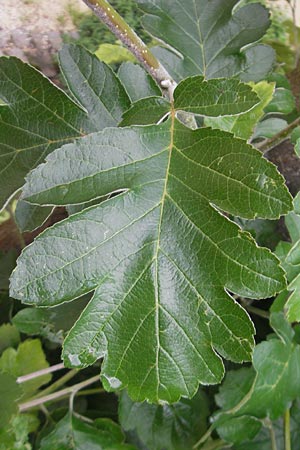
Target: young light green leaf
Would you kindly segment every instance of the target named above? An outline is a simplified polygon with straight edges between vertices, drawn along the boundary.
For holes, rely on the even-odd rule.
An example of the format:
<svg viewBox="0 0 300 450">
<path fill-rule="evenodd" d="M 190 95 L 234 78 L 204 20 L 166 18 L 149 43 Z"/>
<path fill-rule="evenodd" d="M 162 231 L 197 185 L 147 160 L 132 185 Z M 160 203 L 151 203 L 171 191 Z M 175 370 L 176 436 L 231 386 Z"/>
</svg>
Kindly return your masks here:
<svg viewBox="0 0 300 450">
<path fill-rule="evenodd" d="M 248 140 L 253 134 L 254 128 L 264 113 L 264 108 L 268 105 L 272 98 L 274 90 L 274 84 L 262 81 L 256 84 L 251 84 L 252 89 L 259 96 L 259 103 L 249 111 L 235 116 L 221 117 L 215 117 L 205 118 L 205 125 L 214 128 L 221 129 L 225 131 L 232 132 L 236 136 Z"/>
<path fill-rule="evenodd" d="M 0 405 L 0 415 L 1 419 L 0 426 L 0 433 L 6 427 L 10 420 L 13 415 L 18 412 L 18 407 L 16 401 L 21 397 L 23 392 L 21 387 L 17 383 L 15 378 L 11 375 L 7 373 L 0 373 L 0 396 L 1 400 Z"/>
<path fill-rule="evenodd" d="M 18 329 L 13 325 L 9 323 L 5 323 L 0 326 L 0 355 L 6 348 L 11 347 L 17 347 L 20 341 L 20 335 Z"/>
<path fill-rule="evenodd" d="M 136 62 L 136 59 L 130 51 L 119 43 L 112 44 L 108 43 L 100 44 L 95 53 L 98 59 L 106 64 L 119 64 L 124 61 Z"/>
<path fill-rule="evenodd" d="M 135 450 L 132 446 L 124 444 L 124 438 L 118 426 L 113 424 L 109 427 L 101 427 L 101 423 L 99 423 L 99 428 L 93 424 L 86 423 L 70 413 L 68 413 L 61 421 L 57 423 L 53 431 L 47 436 L 42 439 L 40 446 L 40 450 L 52 450 L 56 449 L 63 450 Z"/>
<path fill-rule="evenodd" d="M 300 139 L 298 139 L 295 144 L 294 149 L 297 156 L 300 157 Z"/>
<path fill-rule="evenodd" d="M 118 74 L 119 78 L 126 90 L 128 95 L 132 102 L 137 102 L 136 101 L 146 97 L 159 96 L 161 95 L 161 91 L 155 82 L 146 71 L 136 64 L 128 62 L 122 64 L 119 69 Z"/>
<path fill-rule="evenodd" d="M 19 345 L 17 350 L 10 348 L 4 351 L 0 359 L 0 369 L 16 377 L 25 375 L 32 372 L 45 368 L 49 366 L 47 362 L 39 339 L 28 339 Z M 22 383 L 22 386 L 25 396 L 35 393 L 38 388 L 44 384 L 48 383 L 51 379 L 51 374 L 47 374 L 40 377 Z"/>
<path fill-rule="evenodd" d="M 258 81 L 264 78 L 270 71 L 275 60 L 275 53 L 271 47 L 257 44 L 250 45 L 262 37 L 270 24 L 268 11 L 259 4 L 253 4 L 242 7 L 235 11 L 234 8 L 240 0 L 186 0 L 182 2 L 171 0 L 136 0 L 146 14 L 143 18 L 142 22 L 147 31 L 162 42 L 167 44 L 167 48 L 161 47 L 154 49 L 155 54 L 177 81 L 192 75 L 202 75 L 206 78 L 231 77 L 238 76 L 245 81 Z"/>
<path fill-rule="evenodd" d="M 79 103 L 86 109 L 88 115 L 96 130 L 100 130 L 110 126 L 116 126 L 121 119 L 122 115 L 130 106 L 130 101 L 124 88 L 112 69 L 82 47 L 73 45 L 65 45 L 59 54 L 59 59 L 62 72 L 70 90 Z"/>
<path fill-rule="evenodd" d="M 119 413 L 119 418 L 122 428 L 127 431 L 131 430 L 135 430 L 142 443 L 152 450 L 192 450 L 193 446 L 204 433 L 207 427 L 207 418 L 209 414 L 208 401 L 203 392 L 199 391 L 192 400 L 183 399 L 179 402 L 172 405 L 151 405 L 147 402 L 141 403 L 133 403 L 125 391 L 120 394 Z"/>
<path fill-rule="evenodd" d="M 53 207 L 41 207 L 37 205 L 33 205 L 19 199 L 16 207 L 15 214 L 15 218 L 17 225 L 21 232 L 32 231 L 39 227 L 43 225 L 53 210 Z"/>
<path fill-rule="evenodd" d="M 251 237 L 219 212 L 218 208 L 235 215 L 248 216 L 260 215 L 275 217 L 290 208 L 290 197 L 277 170 L 249 145 L 222 131 L 203 129 L 192 131 L 181 124 L 173 117 L 161 125 L 145 127 L 106 129 L 60 149 L 49 157 L 47 163 L 34 172 L 25 192 L 35 202 L 60 202 L 68 204 L 88 201 L 95 197 L 122 190 L 121 194 L 72 216 L 47 230 L 23 252 L 11 281 L 11 295 L 27 303 L 52 306 L 95 290 L 94 296 L 64 343 L 65 364 L 83 368 L 103 355 L 102 378 L 105 388 L 113 390 L 128 387 L 129 394 L 134 400 L 164 401 L 175 402 L 182 396 L 194 396 L 200 382 L 207 384 L 219 382 L 223 375 L 222 362 L 215 352 L 234 361 L 248 360 L 251 356 L 253 341 L 253 326 L 246 313 L 226 291 L 253 298 L 269 297 L 284 287 L 283 272 L 276 259 L 268 250 L 257 247 Z M 33 267 L 29 263 L 33 257 L 37 263 Z M 83 172 L 82 160 L 86 161 Z"/>
</svg>

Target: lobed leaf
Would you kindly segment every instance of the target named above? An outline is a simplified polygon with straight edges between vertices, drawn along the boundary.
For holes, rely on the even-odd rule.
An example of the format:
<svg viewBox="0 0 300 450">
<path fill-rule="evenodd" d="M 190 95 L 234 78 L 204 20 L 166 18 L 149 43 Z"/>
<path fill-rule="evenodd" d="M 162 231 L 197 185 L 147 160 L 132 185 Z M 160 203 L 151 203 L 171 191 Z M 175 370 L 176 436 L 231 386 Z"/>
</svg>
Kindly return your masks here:
<svg viewBox="0 0 300 450">
<path fill-rule="evenodd" d="M 95 290 L 94 296 L 69 334 L 64 345 L 64 358 L 67 365 L 83 368 L 103 356 L 102 379 L 105 388 L 112 390 L 128 387 L 129 395 L 136 400 L 163 401 L 175 402 L 182 396 L 194 396 L 200 382 L 206 384 L 219 382 L 223 375 L 223 365 L 217 353 L 234 361 L 250 360 L 253 343 L 253 326 L 244 310 L 233 300 L 228 291 L 247 297 L 269 297 L 284 286 L 284 277 L 275 257 L 267 250 L 258 248 L 250 236 L 220 213 L 217 208 L 235 215 L 276 217 L 290 207 L 290 196 L 283 186 L 283 180 L 274 167 L 249 145 L 222 131 L 205 129 L 191 130 L 180 124 L 171 113 L 171 119 L 161 125 L 118 129 L 111 128 L 84 138 L 55 152 L 29 178 L 23 195 L 32 202 L 69 204 L 88 201 L 121 190 L 121 194 L 76 214 L 45 231 L 23 253 L 11 281 L 11 294 L 27 303 L 52 306 Z M 36 263 L 32 268 L 28 263 L 33 257 Z"/>
<path fill-rule="evenodd" d="M 263 37 L 270 24 L 268 10 L 259 4 L 252 4 L 237 8 L 239 0 L 187 0 L 183 2 L 171 0 L 136 0 L 146 14 L 142 19 L 142 24 L 147 31 L 165 45 L 154 50 L 157 57 L 177 81 L 192 75 L 202 75 L 206 78 L 233 77 L 239 77 L 244 81 L 258 81 L 262 79 L 270 72 L 275 60 L 275 52 L 271 47 L 253 43 Z"/>
</svg>

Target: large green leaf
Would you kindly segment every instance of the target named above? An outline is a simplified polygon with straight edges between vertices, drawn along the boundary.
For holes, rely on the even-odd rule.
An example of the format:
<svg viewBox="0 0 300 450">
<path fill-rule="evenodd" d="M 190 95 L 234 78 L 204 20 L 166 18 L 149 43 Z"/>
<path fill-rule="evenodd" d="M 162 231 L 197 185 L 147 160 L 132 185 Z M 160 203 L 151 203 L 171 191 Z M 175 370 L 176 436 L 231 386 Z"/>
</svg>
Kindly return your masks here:
<svg viewBox="0 0 300 450">
<path fill-rule="evenodd" d="M 260 216 L 274 218 L 290 209 L 290 197 L 277 170 L 248 144 L 222 131 L 206 129 L 190 130 L 175 119 L 175 110 L 170 110 L 171 117 L 163 124 L 144 127 L 110 128 L 79 140 L 56 151 L 29 178 L 23 195 L 33 203 L 60 204 L 83 203 L 114 192 L 122 193 L 74 215 L 45 231 L 23 253 L 12 277 L 11 295 L 27 303 L 52 306 L 95 290 L 94 296 L 64 342 L 64 356 L 66 364 L 78 367 L 86 366 L 103 356 L 102 379 L 105 388 L 114 390 L 128 386 L 129 394 L 136 400 L 177 401 L 181 395 L 191 397 L 196 391 L 199 383 L 218 383 L 223 375 L 223 365 L 216 352 L 234 361 L 250 360 L 253 343 L 253 326 L 246 313 L 229 295 L 229 291 L 242 296 L 258 298 L 270 297 L 284 286 L 283 272 L 276 259 L 268 250 L 257 247 L 252 237 L 218 211 L 246 217 Z M 213 100 L 200 98 L 205 109 Z M 36 265 L 29 264 L 34 257 Z"/>
<path fill-rule="evenodd" d="M 270 24 L 268 12 L 261 4 L 253 4 L 234 10 L 240 0 L 175 0 L 136 0 L 146 14 L 141 21 L 149 33 L 167 45 L 169 47 L 153 49 L 155 53 L 177 81 L 188 76 L 201 74 L 207 78 L 229 77 L 238 76 L 245 81 L 258 81 L 264 78 L 271 69 L 275 59 L 275 52 L 271 47 L 259 44 L 251 45 L 262 37 Z"/>
<path fill-rule="evenodd" d="M 124 444 L 124 438 L 121 431 L 117 425 L 113 423 L 104 423 L 110 421 L 98 421 L 98 423 L 86 423 L 70 413 L 68 413 L 56 426 L 52 432 L 41 441 L 40 450 L 52 450 L 56 449 L 63 450 L 134 450 L 134 447 Z"/>
<path fill-rule="evenodd" d="M 120 423 L 125 430 L 135 430 L 142 442 L 151 450 L 192 450 L 193 445 L 206 430 L 207 424 L 207 416 L 209 415 L 208 402 L 203 392 L 199 391 L 192 400 L 184 399 L 173 405 L 151 405 L 147 402 L 141 403 L 133 403 L 125 391 L 120 395 L 119 414 Z"/>
<path fill-rule="evenodd" d="M 75 103 L 62 91 L 55 86 L 39 72 L 32 67 L 15 58 L 0 57 L 0 98 L 4 103 L 0 108 L 0 153 L 1 169 L 0 210 L 13 193 L 23 185 L 25 175 L 55 149 L 67 142 L 91 132 L 101 130 L 107 126 L 116 125 L 120 121 L 122 114 L 129 106 L 129 99 L 120 82 L 110 69 L 85 50 L 79 47 L 70 46 L 63 49 L 61 61 L 63 72 L 68 82 L 71 91 L 85 109 Z"/>
</svg>

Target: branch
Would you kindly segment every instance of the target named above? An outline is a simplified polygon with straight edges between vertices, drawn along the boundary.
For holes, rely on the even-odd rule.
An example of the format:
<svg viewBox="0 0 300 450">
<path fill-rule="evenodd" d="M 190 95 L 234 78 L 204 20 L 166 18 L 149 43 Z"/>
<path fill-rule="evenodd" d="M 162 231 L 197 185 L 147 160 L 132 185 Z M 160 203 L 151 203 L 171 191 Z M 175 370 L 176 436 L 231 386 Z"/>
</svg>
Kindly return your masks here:
<svg viewBox="0 0 300 450">
<path fill-rule="evenodd" d="M 146 45 L 111 5 L 105 0 L 83 0 L 85 4 L 89 7 L 112 32 L 128 49 L 132 53 L 148 72 L 156 81 L 165 93 L 169 96 L 171 101 L 173 98 L 173 93 L 176 86 L 176 83 L 171 76 Z"/>
<path fill-rule="evenodd" d="M 54 365 L 34 372 L 17 378 L 17 383 L 19 383 L 20 384 L 25 382 L 39 377 L 59 370 L 65 369 L 63 362 L 58 364 Z"/>
<path fill-rule="evenodd" d="M 27 410 L 43 404 L 47 402 L 57 400 L 55 399 L 60 399 L 69 395 L 75 395 L 79 390 L 96 382 L 99 381 L 99 374 L 93 377 L 82 382 L 66 388 L 56 392 L 49 395 L 44 396 L 40 398 L 33 399 L 27 402 L 19 404 L 19 412 L 23 412 Z"/>
<path fill-rule="evenodd" d="M 284 129 L 278 133 L 274 136 L 261 142 L 257 144 L 256 143 L 256 148 L 260 150 L 264 154 L 268 152 L 275 147 L 287 139 L 290 135 L 293 130 L 300 125 L 300 117 L 299 117 L 290 124 Z"/>
</svg>

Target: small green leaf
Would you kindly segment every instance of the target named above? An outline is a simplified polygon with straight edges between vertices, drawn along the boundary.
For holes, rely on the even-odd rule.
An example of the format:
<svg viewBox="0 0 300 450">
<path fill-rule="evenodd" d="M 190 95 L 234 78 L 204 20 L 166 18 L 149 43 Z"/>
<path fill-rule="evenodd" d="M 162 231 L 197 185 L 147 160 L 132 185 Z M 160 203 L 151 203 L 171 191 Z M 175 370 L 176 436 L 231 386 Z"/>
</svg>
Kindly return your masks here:
<svg viewBox="0 0 300 450">
<path fill-rule="evenodd" d="M 121 393 L 119 407 L 119 419 L 122 426 L 126 431 L 131 430 L 135 430 L 141 441 L 151 450 L 192 450 L 193 445 L 201 436 L 206 431 L 207 417 L 209 415 L 208 402 L 203 392 L 199 391 L 192 400 L 183 399 L 179 402 L 172 405 L 151 405 L 147 402 L 141 403 L 135 403 L 131 401 L 126 392 Z"/>
<path fill-rule="evenodd" d="M 146 97 L 159 96 L 161 95 L 161 91 L 155 82 L 146 71 L 139 66 L 132 63 L 128 62 L 122 64 L 119 69 L 118 74 L 119 78 L 126 90 L 128 95 L 132 102 L 137 102 L 136 101 Z"/>
<path fill-rule="evenodd" d="M 296 107 L 295 98 L 293 94 L 290 90 L 283 88 L 277 88 L 274 95 L 272 100 L 269 104 L 265 109 L 266 113 L 270 112 L 275 113 L 288 114 L 292 112 Z"/>
<path fill-rule="evenodd" d="M 19 331 L 28 335 L 38 335 L 53 342 L 61 345 L 66 334 L 77 319 L 89 300 L 89 295 L 84 298 L 82 297 L 71 303 L 66 303 L 50 309 L 43 309 L 32 307 L 24 308 L 15 315 L 12 320 L 13 323 Z"/>
<path fill-rule="evenodd" d="M 49 365 L 46 360 L 41 344 L 40 340 L 36 339 L 32 340 L 28 339 L 19 345 L 17 350 L 10 348 L 4 351 L 0 359 L 0 369 L 16 377 L 22 376 L 48 367 Z M 23 392 L 26 397 L 36 392 L 39 387 L 47 383 L 51 380 L 51 374 L 47 374 L 22 383 Z"/>
<path fill-rule="evenodd" d="M 167 47 L 159 47 L 153 50 L 158 58 L 177 81 L 192 75 L 202 75 L 206 78 L 231 77 L 237 76 L 246 81 L 258 81 L 264 78 L 270 71 L 275 60 L 275 51 L 270 47 L 253 43 L 259 40 L 264 34 L 270 24 L 268 10 L 259 4 L 252 4 L 233 10 L 240 0 L 229 0 L 225 1 L 215 0 L 187 0 L 181 2 L 154 0 L 136 0 L 146 14 L 141 21 L 147 31 L 161 42 L 166 43 Z"/>
<path fill-rule="evenodd" d="M 300 139 L 298 139 L 295 144 L 294 149 L 297 156 L 300 157 Z"/>
<path fill-rule="evenodd" d="M 104 427 L 99 420 L 96 426 L 94 424 L 86 423 L 75 416 L 68 413 L 61 421 L 57 423 L 54 429 L 49 435 L 42 439 L 40 446 L 40 450 L 52 450 L 56 449 L 63 450 L 134 450 L 134 447 L 124 444 L 124 439 L 117 426 Z"/>
<path fill-rule="evenodd" d="M 299 395 L 300 387 L 300 378 L 296 375 L 300 373 L 300 346 L 291 342 L 292 333 L 290 326 L 286 323 L 282 313 L 272 313 L 271 323 L 275 331 L 281 339 L 274 339 L 258 344 L 254 351 L 253 360 L 253 366 L 257 374 L 252 389 L 251 395 L 247 402 L 239 409 L 239 415 L 247 414 L 260 418 L 269 417 L 273 420 L 282 416 L 289 405 Z"/>
<path fill-rule="evenodd" d="M 217 431 L 220 437 L 226 442 L 232 443 L 236 445 L 244 442 L 248 439 L 251 440 L 258 434 L 262 427 L 261 421 L 254 417 L 248 416 L 242 416 L 240 417 L 230 417 L 223 423 L 217 426 Z"/>
<path fill-rule="evenodd" d="M 287 127 L 288 125 L 287 121 L 283 119 L 277 118 L 270 118 L 264 120 L 257 125 L 254 132 L 253 139 L 261 138 L 262 137 L 267 138 L 271 138 L 272 137 Z"/>
<path fill-rule="evenodd" d="M 15 219 L 18 226 L 21 232 L 32 231 L 39 227 L 43 225 L 43 224 L 47 219 L 51 213 L 53 209 L 52 207 L 41 207 L 37 205 L 33 205 L 21 200 L 18 200 L 15 212 Z"/>
</svg>

